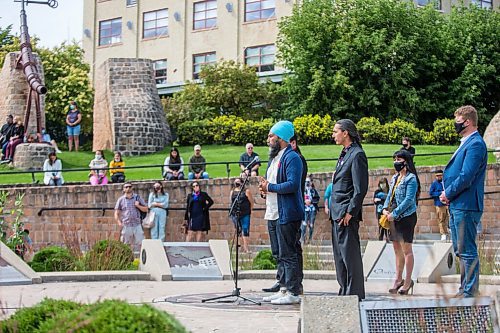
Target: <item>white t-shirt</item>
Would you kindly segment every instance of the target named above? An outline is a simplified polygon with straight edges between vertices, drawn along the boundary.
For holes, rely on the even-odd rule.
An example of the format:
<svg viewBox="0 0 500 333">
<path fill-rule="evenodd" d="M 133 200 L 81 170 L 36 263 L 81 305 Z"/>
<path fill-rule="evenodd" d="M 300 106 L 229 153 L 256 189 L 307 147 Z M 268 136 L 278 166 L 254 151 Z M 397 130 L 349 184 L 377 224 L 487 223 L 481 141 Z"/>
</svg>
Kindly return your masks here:
<svg viewBox="0 0 500 333">
<path fill-rule="evenodd" d="M 266 197 L 266 205 L 265 220 L 278 220 L 279 216 L 277 197 L 277 193 L 267 192 Z M 277 184 L 277 178 L 278 166 L 281 159 L 286 148 L 283 148 L 272 161 L 267 171 L 267 175 L 266 175 L 268 183 Z"/>
</svg>

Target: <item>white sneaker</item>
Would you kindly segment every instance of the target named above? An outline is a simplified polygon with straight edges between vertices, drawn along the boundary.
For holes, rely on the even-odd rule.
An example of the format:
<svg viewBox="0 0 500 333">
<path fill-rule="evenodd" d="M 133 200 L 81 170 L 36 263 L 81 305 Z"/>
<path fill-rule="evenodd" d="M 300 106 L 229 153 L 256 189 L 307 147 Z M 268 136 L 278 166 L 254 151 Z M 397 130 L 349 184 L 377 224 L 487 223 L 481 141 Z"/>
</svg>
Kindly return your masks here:
<svg viewBox="0 0 500 333">
<path fill-rule="evenodd" d="M 278 299 L 286 296 L 287 295 L 287 291 L 286 288 L 281 288 L 278 292 L 270 296 L 264 297 L 263 296 L 263 301 L 266 302 L 271 302 Z"/>
<path fill-rule="evenodd" d="M 56 153 L 60 154 L 58 153 L 62 153 L 62 151 L 58 149 L 57 148 Z"/>
<path fill-rule="evenodd" d="M 441 241 L 446 241 L 447 240 L 447 236 L 444 234 L 442 234 L 441 237 Z"/>
<path fill-rule="evenodd" d="M 299 304 L 301 301 L 300 297 L 298 295 L 294 295 L 290 293 L 287 292 L 285 296 L 271 301 L 271 304 L 280 305 L 286 305 L 295 304 Z"/>
</svg>

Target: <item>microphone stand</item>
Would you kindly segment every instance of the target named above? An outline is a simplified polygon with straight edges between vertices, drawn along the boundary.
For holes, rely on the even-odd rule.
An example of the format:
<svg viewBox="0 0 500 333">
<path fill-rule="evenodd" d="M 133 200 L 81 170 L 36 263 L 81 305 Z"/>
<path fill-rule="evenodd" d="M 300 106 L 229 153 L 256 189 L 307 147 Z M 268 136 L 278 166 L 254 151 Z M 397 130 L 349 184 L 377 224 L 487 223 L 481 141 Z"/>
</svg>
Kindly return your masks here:
<svg viewBox="0 0 500 333">
<path fill-rule="evenodd" d="M 236 259 L 234 279 L 234 284 L 235 286 L 231 294 L 205 299 L 202 300 L 202 303 L 209 301 L 219 300 L 231 297 L 236 297 L 233 302 L 236 302 L 239 298 L 257 305 L 261 305 L 261 303 L 242 296 L 240 292 L 241 288 L 238 287 L 238 276 L 239 254 L 239 237 L 241 233 L 242 227 L 241 229 L 240 215 L 241 211 L 239 201 L 241 195 L 249 181 L 249 179 L 251 172 L 246 176 L 236 197 L 230 208 L 229 213 L 230 218 L 233 214 L 236 221 L 235 227 L 236 227 L 235 233 L 236 241 Z"/>
</svg>

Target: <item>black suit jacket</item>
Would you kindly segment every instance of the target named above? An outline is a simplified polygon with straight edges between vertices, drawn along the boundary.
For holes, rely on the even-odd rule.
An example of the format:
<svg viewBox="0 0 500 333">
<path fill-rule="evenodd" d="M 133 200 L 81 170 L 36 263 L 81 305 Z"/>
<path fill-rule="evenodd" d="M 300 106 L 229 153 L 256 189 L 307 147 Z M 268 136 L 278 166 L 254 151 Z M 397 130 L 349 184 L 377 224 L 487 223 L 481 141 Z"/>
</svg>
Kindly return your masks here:
<svg viewBox="0 0 500 333">
<path fill-rule="evenodd" d="M 355 220 L 362 220 L 362 205 L 368 189 L 368 166 L 366 154 L 363 150 L 357 143 L 353 143 L 351 147 L 346 154 L 343 160 L 336 170 L 333 179 L 333 184 L 330 205 L 330 217 L 333 221 L 341 219 L 348 213 L 352 215 Z"/>
</svg>

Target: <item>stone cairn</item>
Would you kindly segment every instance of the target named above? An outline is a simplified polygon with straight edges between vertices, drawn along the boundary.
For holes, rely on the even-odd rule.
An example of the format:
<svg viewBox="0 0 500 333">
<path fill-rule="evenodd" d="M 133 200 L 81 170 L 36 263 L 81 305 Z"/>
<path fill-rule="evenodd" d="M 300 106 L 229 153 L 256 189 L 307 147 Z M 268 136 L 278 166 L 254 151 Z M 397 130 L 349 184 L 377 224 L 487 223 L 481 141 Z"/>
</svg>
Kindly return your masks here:
<svg viewBox="0 0 500 333">
<path fill-rule="evenodd" d="M 93 150 L 107 149 L 120 152 L 125 156 L 153 153 L 163 149 L 171 140 L 171 134 L 158 93 L 154 79 L 153 62 L 148 59 L 110 58 L 103 63 L 96 72 L 93 129 Z"/>
<path fill-rule="evenodd" d="M 29 92 L 29 87 L 24 74 L 21 68 L 16 68 L 17 58 L 20 52 L 10 52 L 6 57 L 0 75 L 0 122 L 4 123 L 7 115 L 19 116 L 24 120 L 26 109 L 27 99 Z M 30 169 L 41 170 L 44 162 L 48 154 L 52 149 L 50 145 L 44 144 L 30 143 L 32 144 L 21 144 L 17 146 L 14 158 L 14 167 L 25 170 Z M 33 102 L 31 106 L 30 118 L 27 133 L 30 134 L 36 132 L 36 112 L 35 105 Z M 44 83 L 44 73 L 41 60 L 38 55 L 34 54 L 39 74 L 41 79 Z M 41 94 L 41 122 L 43 127 L 45 127 L 45 96 Z"/>
<path fill-rule="evenodd" d="M 484 133 L 484 139 L 486 144 L 488 148 L 493 149 L 500 149 L 500 110 L 493 118 L 490 122 Z M 500 161 L 500 152 L 496 152 L 495 155 L 498 163 Z"/>
</svg>

